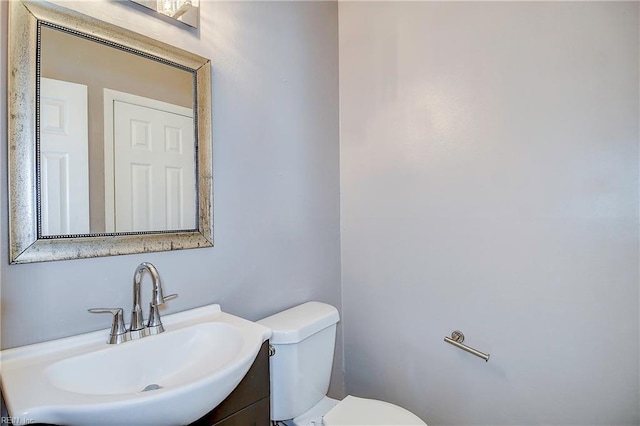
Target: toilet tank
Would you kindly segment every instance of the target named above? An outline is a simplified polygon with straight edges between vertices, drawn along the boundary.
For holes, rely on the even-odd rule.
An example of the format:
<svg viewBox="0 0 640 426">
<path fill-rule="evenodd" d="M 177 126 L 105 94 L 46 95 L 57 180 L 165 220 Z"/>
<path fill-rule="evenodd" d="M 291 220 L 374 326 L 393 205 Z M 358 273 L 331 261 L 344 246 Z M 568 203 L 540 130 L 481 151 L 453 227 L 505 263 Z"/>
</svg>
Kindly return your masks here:
<svg viewBox="0 0 640 426">
<path fill-rule="evenodd" d="M 292 419 L 302 414 L 312 407 L 326 395 L 329 386 L 335 345 L 336 327 L 339 317 L 337 309 L 330 305 L 318 302 L 307 302 L 258 321 L 258 323 L 270 328 L 273 332 L 270 343 L 276 351 L 270 359 L 271 401 L 271 419 L 278 421 Z"/>
</svg>

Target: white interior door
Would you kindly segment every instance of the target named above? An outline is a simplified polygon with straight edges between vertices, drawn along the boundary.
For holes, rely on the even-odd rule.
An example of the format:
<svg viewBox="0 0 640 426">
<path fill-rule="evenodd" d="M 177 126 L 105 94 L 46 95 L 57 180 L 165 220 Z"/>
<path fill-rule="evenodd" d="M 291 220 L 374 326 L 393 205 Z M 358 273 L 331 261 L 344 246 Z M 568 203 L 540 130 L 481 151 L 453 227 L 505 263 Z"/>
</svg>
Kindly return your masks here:
<svg viewBox="0 0 640 426">
<path fill-rule="evenodd" d="M 194 127 L 190 109 L 173 106 L 166 108 L 150 107 L 126 101 L 114 100 L 112 104 L 113 114 L 114 214 L 115 228 L 113 232 L 127 232 L 190 229 L 195 229 L 195 162 Z"/>
<path fill-rule="evenodd" d="M 40 110 L 40 135 L 41 231 L 43 235 L 85 234 L 90 232 L 89 216 L 88 131 L 87 86 L 53 79 L 40 78 L 41 97 Z"/>
</svg>

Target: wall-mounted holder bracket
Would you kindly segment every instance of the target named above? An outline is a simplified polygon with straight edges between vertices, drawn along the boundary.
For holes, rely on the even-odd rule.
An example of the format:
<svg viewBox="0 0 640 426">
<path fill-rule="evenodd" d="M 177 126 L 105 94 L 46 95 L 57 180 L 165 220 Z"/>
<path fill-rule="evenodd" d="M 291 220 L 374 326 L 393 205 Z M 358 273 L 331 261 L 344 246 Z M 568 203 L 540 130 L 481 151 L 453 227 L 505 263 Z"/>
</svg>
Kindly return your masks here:
<svg viewBox="0 0 640 426">
<path fill-rule="evenodd" d="M 455 330 L 451 333 L 451 337 L 445 337 L 444 341 L 481 358 L 488 362 L 490 355 L 479 351 L 475 349 L 463 344 L 465 338 L 463 333 L 459 330 Z"/>
</svg>

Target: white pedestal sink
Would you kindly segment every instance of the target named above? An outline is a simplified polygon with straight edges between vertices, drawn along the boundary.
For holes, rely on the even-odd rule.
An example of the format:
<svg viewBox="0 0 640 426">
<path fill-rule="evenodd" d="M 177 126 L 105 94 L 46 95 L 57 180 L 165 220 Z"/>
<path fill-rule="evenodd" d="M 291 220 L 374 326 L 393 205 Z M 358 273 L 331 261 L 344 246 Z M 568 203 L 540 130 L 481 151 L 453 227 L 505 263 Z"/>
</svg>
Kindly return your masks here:
<svg viewBox="0 0 640 426">
<path fill-rule="evenodd" d="M 261 346 L 271 335 L 271 329 L 220 311 L 219 305 L 211 305 L 163 317 L 165 333 L 116 345 L 105 344 L 108 332 L 102 331 L 2 351 L 0 375 L 4 396 L 11 416 L 23 422 L 74 425 L 134 425 L 172 426 L 189 424 L 201 417 L 225 399 L 239 383 L 250 368 Z"/>
</svg>

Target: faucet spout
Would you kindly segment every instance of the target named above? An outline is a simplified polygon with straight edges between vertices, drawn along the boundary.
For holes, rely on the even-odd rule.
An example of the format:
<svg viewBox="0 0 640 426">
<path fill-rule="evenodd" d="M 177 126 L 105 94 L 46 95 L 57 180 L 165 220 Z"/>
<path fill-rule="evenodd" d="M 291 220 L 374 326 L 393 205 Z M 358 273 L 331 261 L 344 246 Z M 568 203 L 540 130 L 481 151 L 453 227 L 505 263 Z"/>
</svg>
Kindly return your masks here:
<svg viewBox="0 0 640 426">
<path fill-rule="evenodd" d="M 132 312 L 130 330 L 135 338 L 146 336 L 144 321 L 141 304 L 141 285 L 143 276 L 147 272 L 150 274 L 152 282 L 152 300 L 151 304 L 159 305 L 164 303 L 164 299 L 160 277 L 158 272 L 154 265 L 147 262 L 143 262 L 136 268 L 133 279 L 133 308 Z"/>
</svg>

